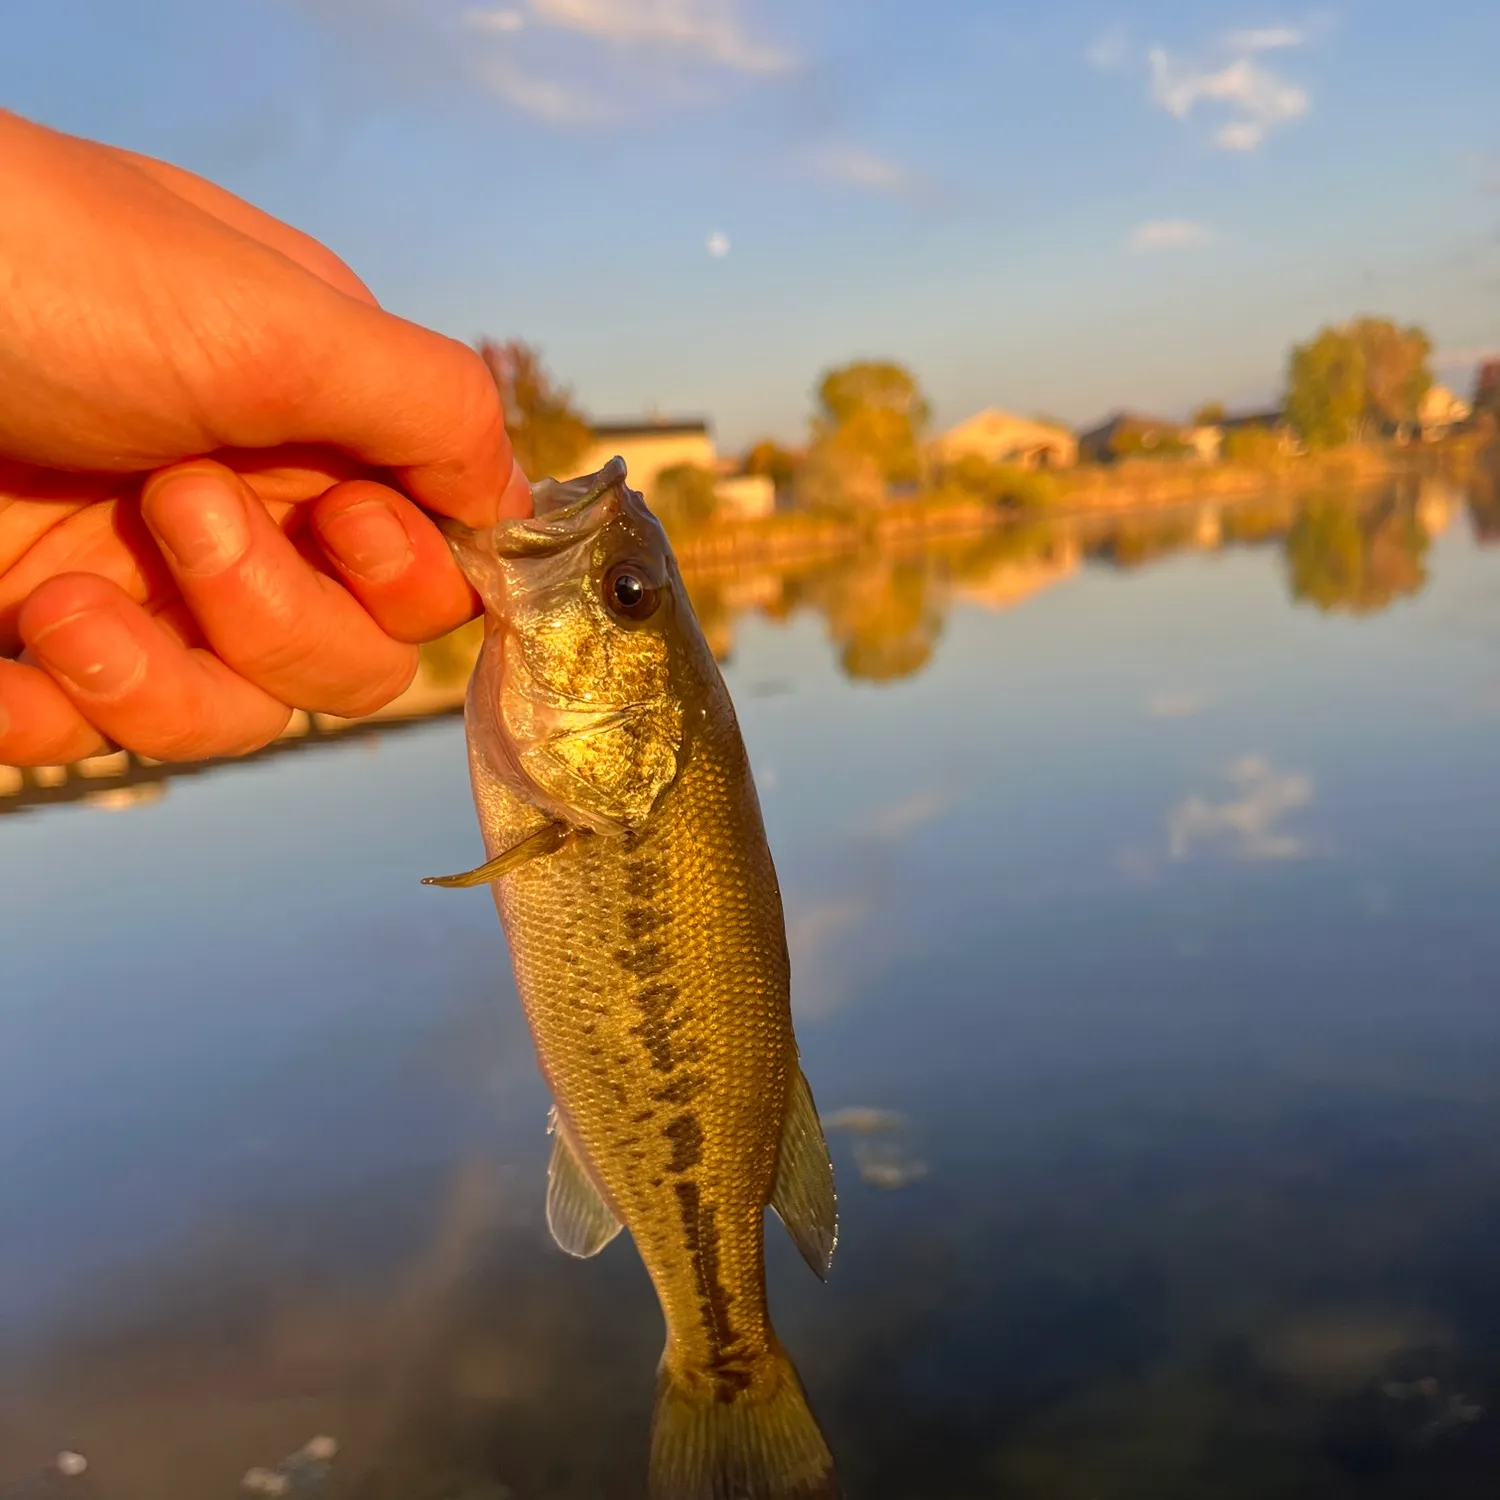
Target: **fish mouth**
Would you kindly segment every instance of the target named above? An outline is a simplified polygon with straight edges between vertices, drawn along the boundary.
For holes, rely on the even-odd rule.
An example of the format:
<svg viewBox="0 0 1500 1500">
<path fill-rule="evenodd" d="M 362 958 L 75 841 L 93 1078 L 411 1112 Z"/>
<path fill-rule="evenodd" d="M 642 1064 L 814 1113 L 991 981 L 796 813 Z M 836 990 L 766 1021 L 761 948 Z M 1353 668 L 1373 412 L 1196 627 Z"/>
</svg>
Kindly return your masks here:
<svg viewBox="0 0 1500 1500">
<path fill-rule="evenodd" d="M 617 455 L 596 473 L 564 482 L 546 478 L 532 485 L 535 520 L 558 520 L 580 514 L 610 490 L 618 487 L 625 488 L 627 469 L 624 458 Z"/>
<path fill-rule="evenodd" d="M 480 547 L 501 558 L 534 557 L 558 552 L 572 547 L 598 529 L 613 514 L 628 508 L 645 512 L 643 497 L 628 487 L 626 461 L 618 455 L 597 472 L 568 481 L 546 478 L 532 484 L 533 514 L 528 517 L 502 521 L 492 528 L 476 529 L 446 518 L 439 519 L 439 527 L 455 548 Z"/>
</svg>

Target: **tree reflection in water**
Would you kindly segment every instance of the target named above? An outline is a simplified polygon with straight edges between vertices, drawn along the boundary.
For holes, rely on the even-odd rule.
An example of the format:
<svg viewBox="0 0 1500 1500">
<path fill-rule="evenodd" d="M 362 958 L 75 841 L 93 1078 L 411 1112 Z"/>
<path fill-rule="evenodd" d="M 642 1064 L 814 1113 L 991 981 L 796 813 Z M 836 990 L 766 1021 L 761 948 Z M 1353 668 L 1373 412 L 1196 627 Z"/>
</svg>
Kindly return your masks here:
<svg viewBox="0 0 1500 1500">
<path fill-rule="evenodd" d="M 1465 497 L 1445 481 L 1424 480 L 1361 493 L 1274 494 L 1228 505 L 1179 508 L 1155 513 L 1062 517 L 994 525 L 970 535 L 854 546 L 842 554 L 789 563 L 697 562 L 691 551 L 683 557 L 683 574 L 709 643 L 721 662 L 731 658 L 737 622 L 749 615 L 781 622 L 807 610 L 821 617 L 845 675 L 858 680 L 888 682 L 912 676 L 927 667 L 938 649 L 947 615 L 955 606 L 1007 609 L 1072 577 L 1084 563 L 1134 570 L 1185 553 L 1275 545 L 1283 549 L 1290 596 L 1322 610 L 1371 615 L 1419 592 L 1426 583 L 1428 541 L 1451 523 Z M 1488 523 L 1500 539 L 1500 507 L 1495 480 L 1482 475 L 1468 494 L 1468 509 L 1481 539 Z"/>
</svg>

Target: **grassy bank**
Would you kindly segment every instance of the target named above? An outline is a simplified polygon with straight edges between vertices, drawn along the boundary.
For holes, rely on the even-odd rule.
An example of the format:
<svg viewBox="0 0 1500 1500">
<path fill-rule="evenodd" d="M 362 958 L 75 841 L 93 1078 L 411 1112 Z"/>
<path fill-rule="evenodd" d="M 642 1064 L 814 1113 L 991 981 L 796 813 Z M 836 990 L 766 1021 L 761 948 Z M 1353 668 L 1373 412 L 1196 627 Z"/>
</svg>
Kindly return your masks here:
<svg viewBox="0 0 1500 1500">
<path fill-rule="evenodd" d="M 834 513 L 789 512 L 750 520 L 720 520 L 673 535 L 674 546 L 686 572 L 742 564 L 793 564 L 916 539 L 971 534 L 1010 516 L 1059 517 L 1144 512 L 1242 500 L 1259 495 L 1291 495 L 1319 488 L 1358 488 L 1401 473 L 1462 469 L 1475 463 L 1477 446 L 1445 445 L 1420 449 L 1362 446 L 1278 459 L 1264 465 L 1200 464 L 1179 460 L 1128 460 L 1108 466 L 1089 466 L 1053 474 L 1025 474 L 996 499 L 950 486 L 861 511 Z"/>
</svg>

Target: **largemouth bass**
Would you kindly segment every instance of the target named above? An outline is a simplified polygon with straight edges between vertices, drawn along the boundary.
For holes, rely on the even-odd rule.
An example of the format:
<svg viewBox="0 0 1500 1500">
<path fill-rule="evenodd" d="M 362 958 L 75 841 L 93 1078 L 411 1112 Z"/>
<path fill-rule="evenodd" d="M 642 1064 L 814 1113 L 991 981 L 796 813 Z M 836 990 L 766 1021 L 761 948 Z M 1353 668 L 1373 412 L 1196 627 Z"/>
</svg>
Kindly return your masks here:
<svg viewBox="0 0 1500 1500">
<path fill-rule="evenodd" d="M 651 1500 L 827 1500 L 838 1493 L 832 1458 L 768 1316 L 763 1262 L 764 1208 L 774 1206 L 813 1271 L 826 1277 L 836 1238 L 833 1168 L 793 1035 L 783 909 L 754 786 L 731 700 L 689 602 L 667 539 L 616 459 L 592 477 L 534 485 L 535 516 L 481 532 L 449 527 L 454 553 L 485 603 L 485 638 L 465 703 L 471 778 L 489 863 L 436 884 L 491 884 L 543 1073 L 554 1101 L 546 1217 L 557 1244 L 576 1256 L 592 1256 L 627 1227 L 651 1277 L 667 1324 L 651 1433 Z"/>
</svg>

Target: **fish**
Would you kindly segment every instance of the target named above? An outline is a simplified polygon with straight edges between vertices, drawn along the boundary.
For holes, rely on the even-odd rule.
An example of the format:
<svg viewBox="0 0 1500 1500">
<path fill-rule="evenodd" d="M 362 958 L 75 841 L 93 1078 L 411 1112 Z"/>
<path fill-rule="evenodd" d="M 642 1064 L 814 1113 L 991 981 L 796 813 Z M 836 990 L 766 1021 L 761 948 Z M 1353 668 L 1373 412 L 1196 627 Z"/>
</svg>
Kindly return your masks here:
<svg viewBox="0 0 1500 1500">
<path fill-rule="evenodd" d="M 667 1327 L 650 1433 L 648 1484 L 651 1500 L 836 1500 L 840 1489 L 833 1458 L 795 1368 L 769 1321 L 764 1264 L 765 1207 L 774 1208 L 809 1266 L 826 1281 L 838 1235 L 833 1166 L 794 1035 L 783 905 L 749 762 L 730 696 L 694 613 L 665 533 L 616 458 L 594 475 L 533 485 L 534 515 L 479 531 L 444 522 L 452 551 L 484 604 L 484 635 L 465 701 L 471 785 L 488 858 L 478 869 L 428 884 L 492 888 L 540 1067 L 552 1097 L 546 1222 L 561 1249 L 587 1259 L 628 1229 L 653 1284 Z"/>
</svg>

